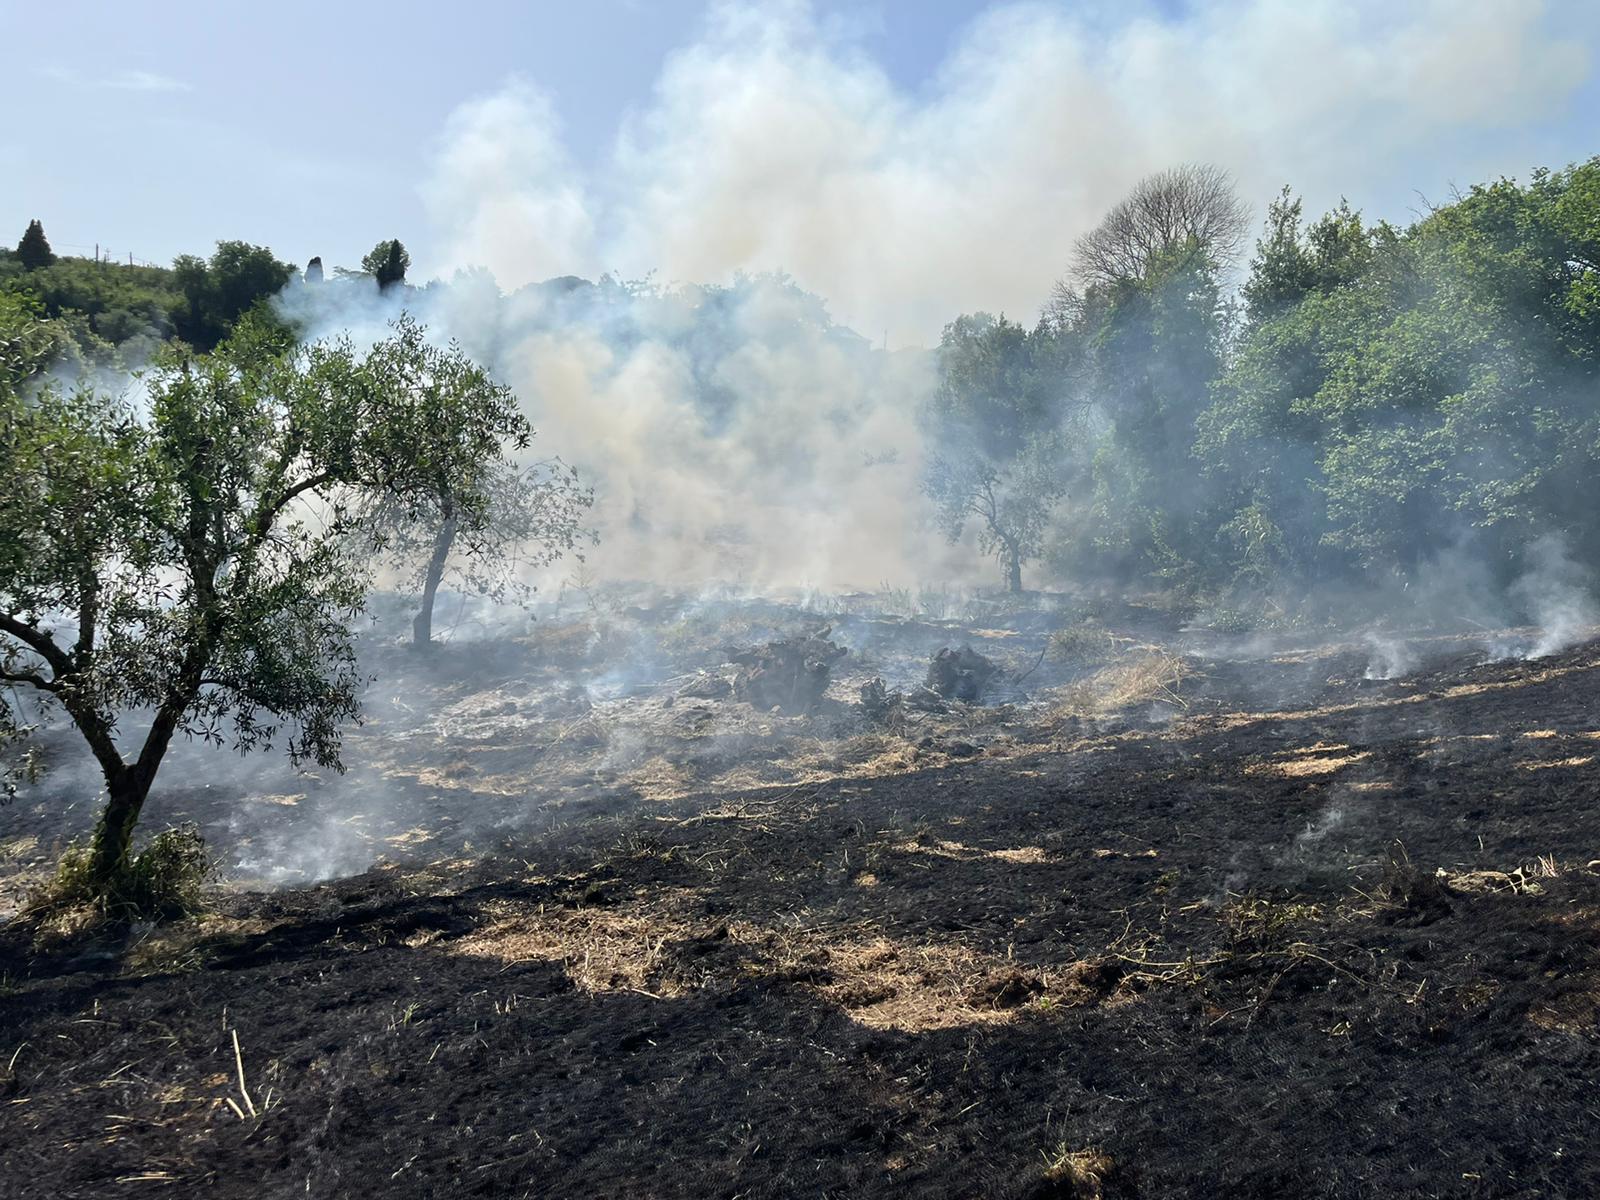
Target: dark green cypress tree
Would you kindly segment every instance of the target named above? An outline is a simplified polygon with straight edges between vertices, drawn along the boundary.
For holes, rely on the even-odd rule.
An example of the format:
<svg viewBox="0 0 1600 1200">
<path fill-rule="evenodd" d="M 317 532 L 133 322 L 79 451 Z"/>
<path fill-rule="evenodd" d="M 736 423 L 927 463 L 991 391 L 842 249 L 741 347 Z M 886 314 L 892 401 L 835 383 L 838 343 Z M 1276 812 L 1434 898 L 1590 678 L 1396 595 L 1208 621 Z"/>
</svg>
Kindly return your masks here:
<svg viewBox="0 0 1600 1200">
<path fill-rule="evenodd" d="M 410 256 L 398 238 L 380 242 L 362 260 L 363 270 L 374 277 L 380 288 L 385 290 L 394 285 L 403 283 L 410 264 Z"/>
<path fill-rule="evenodd" d="M 16 254 L 24 269 L 29 271 L 50 265 L 56 260 L 46 238 L 40 220 L 34 219 L 29 224 L 17 247 Z"/>
<path fill-rule="evenodd" d="M 380 288 L 386 289 L 390 286 L 404 282 L 406 271 L 409 264 L 409 256 L 399 239 L 394 239 L 389 242 L 388 251 L 384 263 L 377 276 Z"/>
</svg>

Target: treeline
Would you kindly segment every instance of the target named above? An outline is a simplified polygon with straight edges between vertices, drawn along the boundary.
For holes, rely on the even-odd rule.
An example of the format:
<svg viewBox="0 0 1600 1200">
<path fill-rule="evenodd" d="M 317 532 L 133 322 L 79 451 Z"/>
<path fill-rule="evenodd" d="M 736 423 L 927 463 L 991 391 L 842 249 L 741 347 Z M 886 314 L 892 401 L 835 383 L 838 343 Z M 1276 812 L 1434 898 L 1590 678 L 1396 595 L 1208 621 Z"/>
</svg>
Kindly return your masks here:
<svg viewBox="0 0 1600 1200">
<path fill-rule="evenodd" d="M 1333 593 L 1327 583 L 1404 586 L 1445 555 L 1462 554 L 1505 583 L 1521 572 L 1527 547 L 1553 533 L 1581 565 L 1600 566 L 1600 531 L 1591 517 L 1600 498 L 1600 160 L 1475 187 L 1405 227 L 1370 221 L 1347 206 L 1310 218 L 1287 190 L 1273 200 L 1259 229 L 1223 172 L 1186 166 L 1145 179 L 1079 243 L 1062 279 L 1031 325 L 977 312 L 951 321 L 938 348 L 938 385 L 925 410 L 926 492 L 953 538 L 973 529 L 1013 590 L 1042 579 L 1168 593 L 1178 600 L 1250 614 Z M 12 251 L 0 252 L 0 323 L 56 342 L 55 357 L 107 365 L 138 363 L 166 339 L 208 351 L 285 284 L 295 269 L 262 247 L 224 241 L 207 260 L 183 255 L 168 269 L 55 257 L 36 222 Z M 667 292 L 645 285 L 558 279 L 536 287 L 548 319 L 599 322 L 617 345 L 662 336 L 685 358 L 698 404 L 715 427 L 751 401 L 718 365 L 734 340 L 781 335 L 718 317 L 742 304 L 753 281 Z M 783 311 L 802 326 L 826 330 L 852 371 L 872 355 L 830 324 L 821 302 L 782 282 Z M 379 242 L 357 270 L 330 274 L 380 288 L 404 287 L 410 257 L 397 240 Z M 495 322 L 463 333 L 487 362 L 497 357 Z M 304 269 L 308 284 L 323 278 L 319 259 Z"/>
<path fill-rule="evenodd" d="M 297 265 L 279 260 L 269 248 L 238 240 L 219 241 L 210 256 L 179 255 L 170 267 L 118 263 L 105 259 L 55 255 L 51 249 L 41 221 L 31 221 L 14 250 L 0 249 L 0 298 L 10 297 L 9 305 L 45 322 L 42 330 L 55 343 L 50 359 L 70 367 L 116 367 L 142 364 L 163 342 L 180 341 L 198 351 L 210 351 L 222 342 L 248 312 L 271 318 L 264 302 L 276 295 L 297 272 Z M 411 258 L 397 238 L 378 242 L 357 271 L 334 270 L 337 276 L 374 278 L 381 288 L 403 283 Z M 321 259 L 312 259 L 305 270 L 307 279 L 322 279 Z"/>
<path fill-rule="evenodd" d="M 1079 244 L 1072 268 L 1032 329 L 981 313 L 951 322 L 940 346 L 940 386 L 926 417 L 936 447 L 926 484 L 954 536 L 972 522 L 1018 588 L 1024 564 L 1042 560 L 1056 575 L 1228 600 L 1244 607 L 1311 593 L 1328 580 L 1406 580 L 1443 552 L 1464 550 L 1505 578 L 1518 570 L 1523 550 L 1542 535 L 1560 533 L 1579 562 L 1600 564 L 1600 390 L 1600 158 L 1567 169 L 1475 187 L 1405 228 L 1367 221 L 1346 205 L 1309 222 L 1288 190 L 1272 203 L 1241 288 L 1224 286 L 1246 231 L 1244 210 L 1219 171 L 1189 166 L 1148 179 Z"/>
</svg>

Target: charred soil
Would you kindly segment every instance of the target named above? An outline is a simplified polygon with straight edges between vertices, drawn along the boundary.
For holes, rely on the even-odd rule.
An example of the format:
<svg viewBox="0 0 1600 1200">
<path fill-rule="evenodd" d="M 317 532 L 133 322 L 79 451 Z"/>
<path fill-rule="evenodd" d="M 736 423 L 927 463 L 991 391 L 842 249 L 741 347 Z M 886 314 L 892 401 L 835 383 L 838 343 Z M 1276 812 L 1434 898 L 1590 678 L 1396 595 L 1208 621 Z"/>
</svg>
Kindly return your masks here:
<svg viewBox="0 0 1600 1200">
<path fill-rule="evenodd" d="M 1406 680 L 1369 682 L 1349 655 L 1278 656 L 1281 690 L 1219 667 L 1186 685 L 1184 706 L 1105 719 L 1043 712 L 967 721 L 968 752 L 948 753 L 959 730 L 911 731 L 935 748 L 875 767 L 703 787 L 692 773 L 642 803 L 582 809 L 538 832 L 512 829 L 491 852 L 449 853 L 316 886 L 260 892 L 219 889 L 206 916 L 172 926 L 51 939 L 17 919 L 0 932 L 0 1140 L 6 1196 L 1185 1197 L 1582 1197 L 1600 1194 L 1600 1023 L 1600 645 L 1532 662 L 1485 663 L 1447 652 Z"/>
</svg>

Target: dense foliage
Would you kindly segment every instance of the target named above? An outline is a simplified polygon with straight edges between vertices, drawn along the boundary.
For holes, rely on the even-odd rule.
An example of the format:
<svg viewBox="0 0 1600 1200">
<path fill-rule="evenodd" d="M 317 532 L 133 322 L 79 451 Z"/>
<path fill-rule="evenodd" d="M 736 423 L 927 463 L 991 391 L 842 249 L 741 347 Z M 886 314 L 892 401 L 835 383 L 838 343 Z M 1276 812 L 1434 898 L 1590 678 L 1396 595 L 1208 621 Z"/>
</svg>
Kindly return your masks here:
<svg viewBox="0 0 1600 1200">
<path fill-rule="evenodd" d="M 337 766 L 341 725 L 355 714 L 361 680 L 355 668 L 350 621 L 364 603 L 372 557 L 362 515 L 374 496 L 404 507 L 430 499 L 439 481 L 479 479 L 529 432 L 508 391 L 490 385 L 457 351 L 430 348 L 416 325 L 401 321 L 391 337 L 363 354 L 344 341 L 291 346 L 277 327 L 248 322 L 209 356 L 178 346 L 163 352 L 146 376 L 141 404 L 95 389 L 5 387 L 0 400 L 0 596 L 0 678 L 64 713 L 81 734 L 105 777 L 108 797 L 86 870 L 97 885 L 110 886 L 128 870 L 131 833 L 172 737 L 181 732 L 247 751 L 282 738 L 292 756 Z M 34 350 L 19 319 L 20 345 L 6 353 L 24 375 Z M 14 735 L 20 710 L 5 704 L 0 715 Z"/>
<path fill-rule="evenodd" d="M 362 260 L 362 271 L 375 279 L 381 289 L 386 289 L 404 282 L 411 260 L 409 253 L 398 239 L 387 239 L 378 243 Z"/>
<path fill-rule="evenodd" d="M 1496 573 L 1509 578 L 1534 542 L 1557 533 L 1582 563 L 1600 565 L 1600 531 L 1593 523 L 1600 483 L 1600 158 L 1567 169 L 1476 187 L 1404 229 L 1368 223 L 1345 205 L 1309 224 L 1287 190 L 1273 204 L 1236 302 L 1220 284 L 1227 258 L 1189 229 L 1111 261 L 1102 252 L 1062 286 L 1035 331 L 979 315 L 948 327 L 941 355 L 941 386 L 926 415 L 940 446 L 960 445 L 971 478 L 1002 478 L 1022 446 L 1054 438 L 1057 469 L 1048 537 L 1052 564 L 1061 576 L 1176 589 L 1187 595 L 1289 596 L 1331 578 L 1405 580 L 1447 551 L 1467 546 Z M 939 454 L 930 473 L 929 490 L 948 497 L 949 454 Z M 1148 208 L 1149 185 L 1134 194 Z M 1112 216 L 1127 225 L 1126 204 Z"/>
<path fill-rule="evenodd" d="M 107 367 L 140 365 L 154 354 L 161 343 L 174 337 L 201 351 L 213 349 L 246 313 L 281 290 L 295 268 L 276 259 L 270 250 L 241 241 L 220 241 L 209 259 L 183 254 L 170 268 L 52 255 L 48 249 L 27 251 L 37 222 L 32 224 L 16 252 L 0 252 L 0 293 L 29 297 L 52 322 L 59 356 L 73 363 Z"/>
</svg>

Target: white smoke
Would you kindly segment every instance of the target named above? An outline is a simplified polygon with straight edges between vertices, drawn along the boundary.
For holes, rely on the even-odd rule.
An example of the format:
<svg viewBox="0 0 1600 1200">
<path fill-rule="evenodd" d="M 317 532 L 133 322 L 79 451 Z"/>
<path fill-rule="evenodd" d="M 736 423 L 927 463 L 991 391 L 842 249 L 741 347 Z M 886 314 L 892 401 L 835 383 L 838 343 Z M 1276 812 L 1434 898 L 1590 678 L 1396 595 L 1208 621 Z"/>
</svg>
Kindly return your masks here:
<svg viewBox="0 0 1600 1200">
<path fill-rule="evenodd" d="M 1419 658 L 1414 648 L 1404 639 L 1370 630 L 1364 636 L 1363 640 L 1369 651 L 1369 661 L 1363 677 L 1370 681 L 1391 680 L 1409 673 L 1418 666 Z"/>
<path fill-rule="evenodd" d="M 995 570 L 968 547 L 950 548 L 928 522 L 919 487 L 922 455 L 916 411 L 931 386 L 932 357 L 922 352 L 887 353 L 830 323 L 820 303 L 780 277 L 745 278 L 732 288 L 628 291 L 615 285 L 527 288 L 505 297 L 481 275 L 467 275 L 404 297 L 359 283 L 294 284 L 278 299 L 279 309 L 312 337 L 348 333 L 360 343 L 377 339 L 404 304 L 440 338 L 452 337 L 514 388 L 538 433 L 534 454 L 563 456 L 597 491 L 592 519 L 602 536 L 587 565 L 601 581 L 642 580 L 699 587 L 718 582 L 754 589 L 814 585 L 835 589 L 967 577 Z M 543 581 L 550 585 L 573 568 L 569 559 Z"/>
<path fill-rule="evenodd" d="M 1027 317 L 1067 265 L 1072 245 L 1139 177 L 1182 161 L 1208 160 L 1233 172 L 1248 200 L 1261 203 L 1286 182 L 1305 193 L 1312 212 L 1347 195 L 1358 205 L 1412 205 L 1411 189 L 1528 170 L 1525 124 L 1556 110 L 1587 74 L 1582 34 L 1594 34 L 1600 17 L 1584 5 L 1441 0 L 1405 5 L 1339 0 L 1293 4 L 1238 0 L 1196 6 L 1178 17 L 1131 5 L 1102 10 L 1031 3 L 998 6 L 969 27 L 925 89 L 900 88 L 857 42 L 799 2 L 719 5 L 696 40 L 667 60 L 648 106 L 628 120 L 611 152 L 585 173 L 575 168 L 544 96 L 521 80 L 461 107 L 448 124 L 425 196 L 440 227 L 435 269 L 486 265 L 507 288 L 558 275 L 657 271 L 669 281 L 726 281 L 735 271 L 791 271 L 805 289 L 827 297 L 844 323 L 894 344 L 929 343 L 952 316 L 979 308 Z"/>
<path fill-rule="evenodd" d="M 667 59 L 649 100 L 591 167 L 566 145 L 548 96 L 519 79 L 463 104 L 445 124 L 423 194 L 438 231 L 419 264 L 455 281 L 412 303 L 441 336 L 454 336 L 516 389 L 541 435 L 538 450 L 573 460 L 597 486 L 602 544 L 593 564 L 600 577 L 850 587 L 991 579 L 995 570 L 969 546 L 952 553 L 930 528 L 916 482 L 924 452 L 914 417 L 933 380 L 930 357 L 887 348 L 932 344 L 945 321 L 979 308 L 1029 319 L 1067 266 L 1072 246 L 1140 176 L 1181 161 L 1208 160 L 1233 171 L 1246 198 L 1259 201 L 1291 181 L 1316 205 L 1368 187 L 1527 167 L 1476 143 L 1486 125 L 1508 129 L 1548 112 L 1581 81 L 1586 67 L 1551 10 L 1492 2 L 1387 6 L 1356 0 L 1307 4 L 1219 3 L 1174 16 L 1127 8 L 1087 14 L 1045 4 L 1002 5 L 970 25 L 926 88 L 899 87 L 847 29 L 798 2 L 717 5 L 694 40 Z M 619 307 L 528 285 L 568 275 L 596 279 L 604 272 L 669 281 L 648 301 Z M 356 312 L 320 311 L 309 332 L 334 332 L 390 312 L 374 293 Z M 785 271 L 863 339 L 846 337 L 773 273 Z M 696 286 L 730 284 L 743 272 L 760 276 L 726 296 Z M 722 412 L 707 408 L 707 389 L 738 395 Z"/>
<path fill-rule="evenodd" d="M 1570 559 L 1565 541 L 1558 534 L 1547 534 L 1533 543 L 1526 552 L 1524 573 L 1511 588 L 1511 595 L 1526 611 L 1538 630 L 1537 638 L 1525 655 L 1529 658 L 1539 658 L 1557 653 L 1592 635 L 1600 617 L 1592 590 L 1593 581 L 1591 571 Z"/>
</svg>

